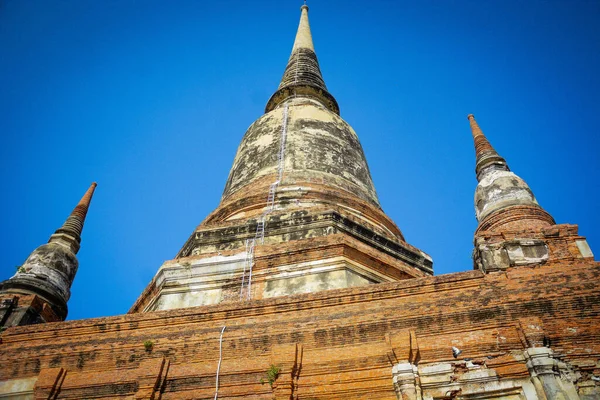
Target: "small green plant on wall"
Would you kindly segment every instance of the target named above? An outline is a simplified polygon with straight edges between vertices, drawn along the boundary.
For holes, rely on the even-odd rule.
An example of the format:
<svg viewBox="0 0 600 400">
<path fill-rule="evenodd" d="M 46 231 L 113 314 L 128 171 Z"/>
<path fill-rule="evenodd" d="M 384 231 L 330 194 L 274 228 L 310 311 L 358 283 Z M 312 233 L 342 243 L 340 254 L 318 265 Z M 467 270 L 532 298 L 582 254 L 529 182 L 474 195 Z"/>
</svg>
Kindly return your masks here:
<svg viewBox="0 0 600 400">
<path fill-rule="evenodd" d="M 16 270 L 18 273 L 22 273 L 26 272 L 26 269 L 22 266 L 16 266 Z"/>
<path fill-rule="evenodd" d="M 270 386 L 273 387 L 273 384 L 279 376 L 281 369 L 273 364 L 272 363 L 268 369 L 267 368 L 266 375 L 266 380 L 263 378 L 261 378 L 260 383 L 262 384 L 269 383 Z"/>
<path fill-rule="evenodd" d="M 148 350 L 148 352 L 152 351 L 154 345 L 153 341 L 149 340 L 146 340 L 143 344 L 147 352 Z"/>
</svg>

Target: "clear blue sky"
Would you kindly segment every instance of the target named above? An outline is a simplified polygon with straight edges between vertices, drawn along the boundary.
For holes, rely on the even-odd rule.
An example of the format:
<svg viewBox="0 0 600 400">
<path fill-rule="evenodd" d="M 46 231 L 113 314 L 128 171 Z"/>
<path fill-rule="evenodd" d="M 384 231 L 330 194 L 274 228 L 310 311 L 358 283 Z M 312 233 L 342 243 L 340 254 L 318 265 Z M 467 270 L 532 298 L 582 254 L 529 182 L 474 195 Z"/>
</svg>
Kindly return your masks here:
<svg viewBox="0 0 600 400">
<path fill-rule="evenodd" d="M 217 206 L 237 147 L 247 127 L 260 115 L 283 74 L 299 18 L 301 1 L 137 1 L 129 0 L 83 1 L 4 0 L 0 5 L 0 180 L 2 184 L 0 279 L 9 278 L 28 255 L 59 227 L 93 180 L 98 186 L 83 234 L 79 271 L 72 289 L 69 320 L 126 313 L 165 259 L 172 259 L 196 226 Z M 473 112 L 485 133 L 512 169 L 528 182 L 541 204 L 558 222 L 579 224 L 581 234 L 587 237 L 593 251 L 600 255 L 599 211 L 600 77 L 600 1 L 316 1 L 309 1 L 312 32 L 325 81 L 340 105 L 342 117 L 354 127 L 362 142 L 382 206 L 403 231 L 407 241 L 433 256 L 435 274 L 471 270 L 472 235 L 476 227 L 473 206 L 475 184 L 473 146 L 466 115 Z"/>
</svg>

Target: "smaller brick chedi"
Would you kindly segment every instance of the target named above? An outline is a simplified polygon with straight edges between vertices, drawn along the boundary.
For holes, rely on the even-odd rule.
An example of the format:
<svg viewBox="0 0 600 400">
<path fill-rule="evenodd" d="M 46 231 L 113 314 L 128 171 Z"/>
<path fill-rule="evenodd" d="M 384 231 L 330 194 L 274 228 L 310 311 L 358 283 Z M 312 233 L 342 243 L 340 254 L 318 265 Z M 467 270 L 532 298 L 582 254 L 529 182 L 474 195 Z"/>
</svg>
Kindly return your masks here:
<svg viewBox="0 0 600 400">
<path fill-rule="evenodd" d="M 478 225 L 474 235 L 473 270 L 433 277 L 433 261 L 426 253 L 408 244 L 400 230 L 381 209 L 361 145 L 354 130 L 340 117 L 340 107 L 328 90 L 320 70 L 308 22 L 308 7 L 304 4 L 294 45 L 280 84 L 266 104 L 265 112 L 249 127 L 238 148 L 219 206 L 194 230 L 175 258 L 164 263 L 126 315 L 65 322 L 69 289 L 77 269 L 76 254 L 94 183 L 65 224 L 45 244 L 34 251 L 15 275 L 0 285 L 0 323 L 8 328 L 0 336 L 0 399 L 317 399 L 440 400 L 445 399 L 564 400 L 600 399 L 600 267 L 576 225 L 559 224 L 539 205 L 527 183 L 511 171 L 480 129 L 473 115 L 468 116 L 475 145 L 476 178 L 475 209 Z"/>
<path fill-rule="evenodd" d="M 65 222 L 50 238 L 47 244 L 40 246 L 31 253 L 22 266 L 18 267 L 14 276 L 4 282 L 0 282 L 0 326 L 11 326 L 22 325 L 65 320 L 68 311 L 67 304 L 70 297 L 70 289 L 78 268 L 78 262 L 76 255 L 80 248 L 82 230 L 90 203 L 97 184 L 94 181 Z"/>
</svg>

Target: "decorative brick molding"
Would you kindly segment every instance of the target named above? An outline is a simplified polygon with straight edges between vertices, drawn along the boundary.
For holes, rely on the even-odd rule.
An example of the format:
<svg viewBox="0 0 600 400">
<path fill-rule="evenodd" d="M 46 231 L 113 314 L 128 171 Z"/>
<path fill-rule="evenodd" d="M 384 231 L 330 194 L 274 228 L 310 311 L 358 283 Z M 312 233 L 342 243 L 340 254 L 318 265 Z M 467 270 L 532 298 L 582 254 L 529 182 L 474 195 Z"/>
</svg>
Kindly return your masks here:
<svg viewBox="0 0 600 400">
<path fill-rule="evenodd" d="M 524 353 L 525 358 L 527 361 L 527 367 L 531 375 L 531 379 L 534 384 L 539 397 L 543 399 L 580 400 L 577 390 L 574 384 L 576 380 L 574 371 L 563 362 L 558 361 L 554 356 L 554 352 L 550 348 L 544 347 L 528 348 Z"/>
<path fill-rule="evenodd" d="M 394 366 L 392 370 L 393 382 L 395 390 L 399 400 L 421 400 L 422 396 L 417 366 L 411 363 L 406 362 L 404 363 L 399 363 Z"/>
<path fill-rule="evenodd" d="M 576 225 L 562 224 L 535 230 L 511 230 L 500 232 L 483 231 L 476 234 L 474 241 L 475 248 L 473 254 L 474 268 L 486 273 L 497 271 L 503 271 L 510 267 L 553 265 L 557 263 L 572 262 L 585 262 L 594 263 L 593 256 L 584 237 L 580 236 Z"/>
</svg>

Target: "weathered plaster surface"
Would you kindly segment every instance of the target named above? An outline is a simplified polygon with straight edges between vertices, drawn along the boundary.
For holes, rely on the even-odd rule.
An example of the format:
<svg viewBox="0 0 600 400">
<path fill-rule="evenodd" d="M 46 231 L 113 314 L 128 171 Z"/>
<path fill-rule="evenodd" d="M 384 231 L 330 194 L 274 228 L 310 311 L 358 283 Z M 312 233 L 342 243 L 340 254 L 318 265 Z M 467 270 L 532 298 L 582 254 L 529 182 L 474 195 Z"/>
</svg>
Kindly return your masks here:
<svg viewBox="0 0 600 400">
<path fill-rule="evenodd" d="M 499 356 L 490 356 L 473 359 L 458 357 L 457 361 L 414 365 L 409 362 L 401 362 L 394 365 L 392 369 L 393 382 L 398 398 L 404 400 L 463 399 L 530 400 L 580 400 L 575 383 L 578 378 L 573 368 L 555 358 L 551 349 L 546 347 L 536 347 L 523 350 L 514 350 Z"/>
<path fill-rule="evenodd" d="M 477 219 L 481 221 L 488 215 L 497 210 L 513 205 L 538 205 L 538 204 L 532 192 L 525 181 L 512 172 L 501 170 L 490 170 L 484 174 L 477 187 L 475 193 L 475 210 Z"/>
<path fill-rule="evenodd" d="M 578 240 L 577 239 L 576 244 L 581 253 L 583 257 L 588 258 L 593 258 L 594 256 L 588 243 L 587 240 Z"/>
<path fill-rule="evenodd" d="M 346 122 L 316 101 L 304 98 L 289 100 L 287 135 L 285 154 L 284 185 L 287 181 L 287 174 L 299 174 L 306 180 L 313 180 L 354 194 L 370 202 L 378 205 L 378 201 L 362 148 L 356 134 Z M 258 119 L 247 131 L 238 149 L 223 196 L 224 199 L 243 187 L 249 185 L 258 178 L 276 172 L 278 164 L 278 156 L 283 120 L 283 109 L 279 107 Z"/>
<path fill-rule="evenodd" d="M 49 243 L 39 247 L 31 253 L 21 268 L 22 273 L 18 271 L 16 275 L 32 275 L 41 280 L 47 281 L 66 302 L 70 297 L 70 288 L 78 268 L 78 261 L 74 253 L 63 246 L 53 243 Z"/>
<path fill-rule="evenodd" d="M 67 313 L 67 302 L 71 296 L 70 288 L 78 268 L 78 260 L 69 247 L 54 242 L 50 242 L 39 247 L 31 253 L 23 265 L 19 267 L 15 275 L 2 283 L 3 291 L 7 293 L 32 293 L 44 298 L 60 318 L 65 318 Z"/>
<path fill-rule="evenodd" d="M 147 311 L 171 309 L 213 304 L 217 304 L 225 300 L 229 297 L 235 297 L 235 293 L 240 291 L 239 285 L 231 288 L 232 283 L 237 283 L 237 277 L 241 276 L 246 258 L 246 251 L 227 256 L 220 255 L 199 259 L 183 259 L 166 262 L 159 270 L 154 280 L 157 289 L 157 293 L 145 308 Z"/>
<path fill-rule="evenodd" d="M 34 400 L 34 386 L 38 378 L 36 377 L 9 380 L 0 382 L 0 399 L 21 400 Z"/>
<path fill-rule="evenodd" d="M 549 257 L 549 249 L 544 241 L 537 239 L 520 239 L 519 238 L 496 243 L 488 243 L 484 240 L 477 240 L 475 244 L 476 262 L 481 270 L 485 272 L 500 270 L 504 270 L 512 266 L 526 265 L 535 264 L 539 265 L 548 261 Z"/>
<path fill-rule="evenodd" d="M 315 292 L 317 291 L 362 286 L 374 283 L 389 281 L 389 278 L 377 275 L 343 257 L 317 260 L 310 262 L 279 266 L 270 271 L 266 278 L 262 297 L 266 298 L 278 296 Z"/>
<path fill-rule="evenodd" d="M 145 311 L 154 311 L 214 304 L 239 299 L 242 275 L 246 264 L 246 251 L 229 256 L 221 256 L 198 259 L 191 257 L 165 263 L 159 270 L 155 278 L 156 293 L 146 306 Z M 310 261 L 284 264 L 268 269 L 256 268 L 253 275 L 254 283 L 261 283 L 253 290 L 255 298 L 265 298 L 368 285 L 374 283 L 391 281 L 390 277 L 377 272 L 346 257 L 331 257 Z"/>
<path fill-rule="evenodd" d="M 265 226 L 264 244 L 281 244 L 311 238 L 327 236 L 343 233 L 356 238 L 394 256 L 410 265 L 427 272 L 432 273 L 432 260 L 428 255 L 392 236 L 385 236 L 361 220 L 355 221 L 335 211 L 326 209 L 291 209 L 278 213 L 274 213 L 266 219 Z M 184 257 L 238 249 L 243 249 L 245 240 L 254 237 L 256 229 L 256 219 L 250 219 L 244 222 L 240 221 L 235 225 L 198 230 L 188 241 L 178 256 Z"/>
</svg>

